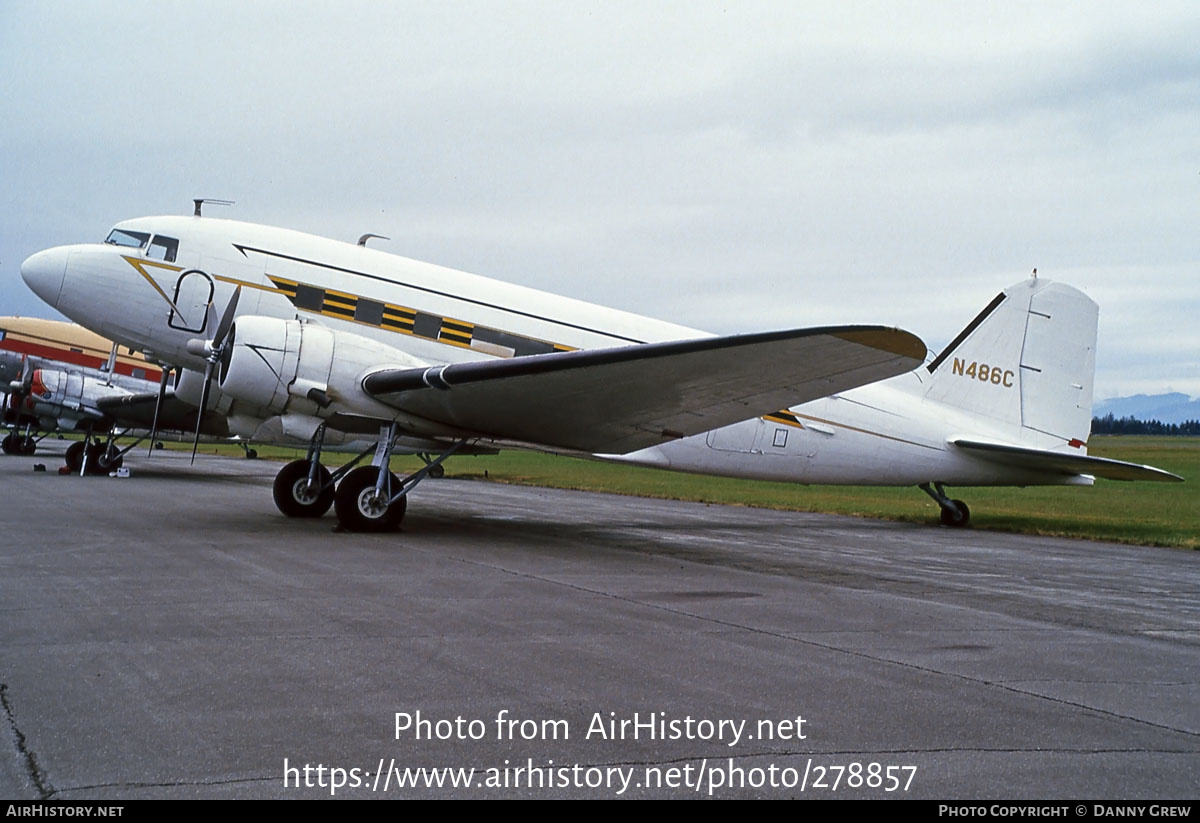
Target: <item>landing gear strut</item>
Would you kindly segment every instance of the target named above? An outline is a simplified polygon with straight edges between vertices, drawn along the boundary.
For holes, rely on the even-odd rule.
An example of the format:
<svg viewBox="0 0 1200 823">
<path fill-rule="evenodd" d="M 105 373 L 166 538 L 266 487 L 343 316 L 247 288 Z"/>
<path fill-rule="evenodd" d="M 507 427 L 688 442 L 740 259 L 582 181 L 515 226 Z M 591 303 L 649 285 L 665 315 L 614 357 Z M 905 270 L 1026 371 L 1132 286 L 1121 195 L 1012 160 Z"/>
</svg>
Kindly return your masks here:
<svg viewBox="0 0 1200 823">
<path fill-rule="evenodd" d="M 946 494 L 942 483 L 938 482 L 932 484 L 928 483 L 919 484 L 919 488 L 936 501 L 941 508 L 941 521 L 943 525 L 954 527 L 964 527 L 968 525 L 970 517 L 970 512 L 966 503 L 961 500 L 950 499 Z"/>
<path fill-rule="evenodd" d="M 84 440 L 72 443 L 66 450 L 65 461 L 67 468 L 73 473 L 81 475 L 91 474 L 96 475 L 106 475 L 121 468 L 126 454 L 146 439 L 145 435 L 136 439 L 129 445 L 122 449 L 116 445 L 117 438 L 128 435 L 128 429 L 118 432 L 114 430 L 109 432 L 107 437 L 104 441 L 89 430 L 85 435 Z"/>
<path fill-rule="evenodd" d="M 335 499 L 335 508 L 341 526 L 347 530 L 375 532 L 395 530 L 406 512 L 407 494 L 426 478 L 442 470 L 442 463 L 462 446 L 462 442 L 456 442 L 434 460 L 427 460 L 424 467 L 401 481 L 389 470 L 390 455 L 398 433 L 397 426 L 393 423 L 381 428 L 379 441 L 372 466 L 359 468 L 349 473 L 338 487 Z"/>
<path fill-rule="evenodd" d="M 322 423 L 313 434 L 306 458 L 287 463 L 276 476 L 273 486 L 273 495 L 277 508 L 288 517 L 320 518 L 334 503 L 334 483 L 348 470 L 346 466 L 335 476 L 321 464 L 320 460 L 326 426 Z M 362 459 L 361 454 L 350 466 Z"/>
<path fill-rule="evenodd" d="M 390 455 L 398 433 L 395 423 L 382 427 L 378 444 L 363 451 L 349 463 L 332 473 L 320 463 L 326 426 L 322 423 L 313 434 L 306 458 L 289 463 L 277 474 L 273 486 L 273 495 L 277 508 L 288 517 L 321 517 L 333 504 L 342 528 L 353 531 L 370 532 L 388 531 L 396 529 L 406 513 L 407 493 L 428 476 L 439 476 L 444 460 L 458 450 L 463 443 L 455 443 L 435 459 L 423 454 L 425 467 L 402 480 L 389 470 Z M 357 466 L 373 451 L 375 456 L 370 466 Z"/>
</svg>

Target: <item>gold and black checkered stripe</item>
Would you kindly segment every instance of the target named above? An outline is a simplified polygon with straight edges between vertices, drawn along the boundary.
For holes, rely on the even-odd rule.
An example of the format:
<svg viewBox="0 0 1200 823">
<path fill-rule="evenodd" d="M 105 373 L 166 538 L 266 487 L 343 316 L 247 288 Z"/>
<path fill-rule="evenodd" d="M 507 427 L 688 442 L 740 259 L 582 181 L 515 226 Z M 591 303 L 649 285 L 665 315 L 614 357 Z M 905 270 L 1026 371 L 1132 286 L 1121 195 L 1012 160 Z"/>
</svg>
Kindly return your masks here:
<svg viewBox="0 0 1200 823">
<path fill-rule="evenodd" d="M 574 350 L 571 346 L 528 337 L 452 318 L 444 317 L 401 306 L 268 274 L 269 278 L 279 292 L 288 298 L 297 309 L 456 346 L 508 357 Z"/>
<path fill-rule="evenodd" d="M 267 274 L 275 289 L 258 285 L 253 287 L 282 293 L 298 309 L 460 347 L 478 350 L 504 357 L 555 352 L 574 351 L 574 347 L 523 336 L 460 320 L 429 314 L 421 311 Z M 806 428 L 794 413 L 783 410 L 761 417 L 766 421 L 801 428 Z M 223 280 L 249 285 L 233 279 L 218 277 Z"/>
<path fill-rule="evenodd" d="M 795 414 L 785 410 L 768 415 L 764 415 L 762 419 L 768 422 L 787 425 L 800 428 L 804 428 L 804 426 Z"/>
</svg>

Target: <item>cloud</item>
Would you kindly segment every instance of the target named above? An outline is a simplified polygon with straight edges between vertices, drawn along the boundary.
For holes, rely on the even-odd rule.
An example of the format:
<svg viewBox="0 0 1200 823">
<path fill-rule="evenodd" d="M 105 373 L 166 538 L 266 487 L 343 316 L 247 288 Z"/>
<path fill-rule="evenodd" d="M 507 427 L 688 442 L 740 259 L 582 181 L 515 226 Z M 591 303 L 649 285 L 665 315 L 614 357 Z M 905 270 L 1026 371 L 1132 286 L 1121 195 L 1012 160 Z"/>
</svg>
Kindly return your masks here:
<svg viewBox="0 0 1200 823">
<path fill-rule="evenodd" d="M 1200 297 L 1194 292 L 1196 211 L 1200 24 L 1188 4 L 972 4 L 438 3 L 218 3 L 120 5 L 7 3 L 0 12 L 0 70 L 11 80 L 0 121 L 0 295 L 13 312 L 40 310 L 15 273 L 22 257 L 50 245 L 102 237 L 113 222 L 134 215 L 186 212 L 197 195 L 238 200 L 228 216 L 351 239 L 368 230 L 392 237 L 387 250 L 716 331 L 855 320 L 896 323 L 942 343 L 993 294 L 1033 269 L 1097 290 L 1103 313 L 1098 386 L 1156 379 L 1195 385 L 1193 365 L 1153 349 L 1164 336 L 1186 349 Z M 1145 286 L 1138 300 L 1110 289 L 1124 275 Z"/>
</svg>

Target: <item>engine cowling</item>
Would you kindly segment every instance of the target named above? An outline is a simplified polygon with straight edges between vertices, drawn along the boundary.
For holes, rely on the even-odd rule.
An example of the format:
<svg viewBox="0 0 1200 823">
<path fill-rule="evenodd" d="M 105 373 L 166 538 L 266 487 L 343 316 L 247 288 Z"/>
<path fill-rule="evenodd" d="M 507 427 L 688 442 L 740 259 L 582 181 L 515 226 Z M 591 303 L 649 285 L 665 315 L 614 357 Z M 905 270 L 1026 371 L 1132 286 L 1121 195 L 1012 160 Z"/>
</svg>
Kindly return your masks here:
<svg viewBox="0 0 1200 823">
<path fill-rule="evenodd" d="M 54 369 L 38 369 L 33 372 L 29 395 L 26 401 L 27 408 L 42 421 L 53 421 L 61 428 L 74 430 L 81 422 L 103 420 L 105 416 L 98 406 L 98 400 L 131 395 L 129 390 L 80 373 Z"/>
<path fill-rule="evenodd" d="M 271 415 L 295 414 L 325 417 L 338 412 L 370 414 L 379 412 L 379 404 L 361 389 L 362 376 L 368 370 L 386 364 L 401 367 L 423 367 L 429 364 L 390 346 L 353 333 L 331 329 L 314 323 L 260 316 L 242 316 L 234 323 L 218 369 L 218 384 L 222 393 Z"/>
<path fill-rule="evenodd" d="M 203 373 L 187 369 L 181 369 L 178 374 L 174 388 L 174 396 L 180 400 L 195 407 L 199 406 L 203 392 L 204 379 Z M 207 410 L 216 411 L 222 414 L 229 414 L 233 399 L 222 393 L 216 386 L 214 380 L 214 385 L 210 389 L 207 402 Z"/>
</svg>

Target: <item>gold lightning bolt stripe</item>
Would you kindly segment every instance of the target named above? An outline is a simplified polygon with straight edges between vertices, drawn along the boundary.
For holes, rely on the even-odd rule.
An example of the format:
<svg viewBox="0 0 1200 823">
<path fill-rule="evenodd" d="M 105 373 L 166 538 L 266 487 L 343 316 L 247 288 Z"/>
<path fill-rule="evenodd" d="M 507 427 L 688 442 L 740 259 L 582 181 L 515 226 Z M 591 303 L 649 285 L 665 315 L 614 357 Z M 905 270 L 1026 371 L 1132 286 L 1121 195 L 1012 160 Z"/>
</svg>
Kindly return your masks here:
<svg viewBox="0 0 1200 823">
<path fill-rule="evenodd" d="M 182 267 L 160 262 L 155 260 L 138 258 L 122 255 L 123 259 L 131 265 L 154 289 L 172 309 L 176 316 L 182 316 L 182 313 L 166 293 L 149 274 L 146 267 L 162 269 L 173 272 L 183 271 Z"/>
</svg>

